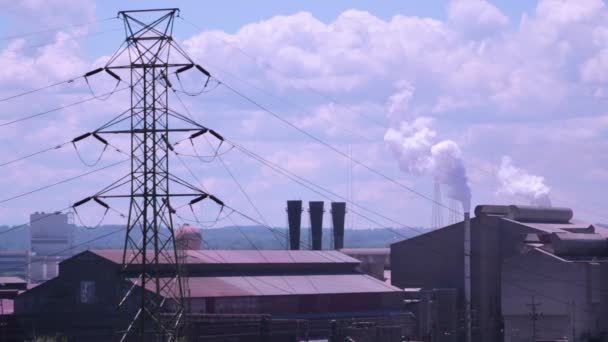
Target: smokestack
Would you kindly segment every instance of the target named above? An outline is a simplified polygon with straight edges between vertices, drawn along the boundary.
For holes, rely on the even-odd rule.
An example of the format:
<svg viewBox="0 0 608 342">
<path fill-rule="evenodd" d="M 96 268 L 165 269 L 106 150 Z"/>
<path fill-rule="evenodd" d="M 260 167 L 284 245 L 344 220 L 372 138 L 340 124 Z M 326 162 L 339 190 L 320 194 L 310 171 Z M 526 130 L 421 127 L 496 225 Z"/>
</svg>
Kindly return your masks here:
<svg viewBox="0 0 608 342">
<path fill-rule="evenodd" d="M 311 242 L 313 250 L 322 250 L 322 227 L 323 223 L 324 203 L 323 201 L 309 201 L 309 210 L 311 230 Z"/>
<path fill-rule="evenodd" d="M 471 236 L 470 213 L 465 211 L 464 216 L 464 278 L 465 312 L 466 336 L 466 342 L 472 342 L 471 302 Z"/>
<path fill-rule="evenodd" d="M 337 250 L 344 248 L 344 234 L 345 224 L 346 202 L 331 202 L 331 211 L 333 227 L 333 237 L 334 249 Z"/>
<path fill-rule="evenodd" d="M 289 232 L 289 246 L 290 250 L 299 250 L 300 248 L 301 221 L 302 205 L 302 200 L 288 200 L 287 203 L 287 209 Z"/>
</svg>

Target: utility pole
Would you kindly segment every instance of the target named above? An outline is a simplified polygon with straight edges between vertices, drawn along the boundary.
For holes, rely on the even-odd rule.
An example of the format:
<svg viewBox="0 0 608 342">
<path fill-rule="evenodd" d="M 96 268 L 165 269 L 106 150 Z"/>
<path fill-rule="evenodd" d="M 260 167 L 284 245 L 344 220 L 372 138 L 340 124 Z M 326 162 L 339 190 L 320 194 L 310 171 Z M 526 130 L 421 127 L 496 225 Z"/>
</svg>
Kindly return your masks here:
<svg viewBox="0 0 608 342">
<path fill-rule="evenodd" d="M 571 302 L 571 306 L 572 314 L 571 319 L 572 337 L 572 341 L 575 342 L 577 341 L 576 325 L 576 306 L 574 301 Z"/>
<path fill-rule="evenodd" d="M 531 311 L 530 316 L 532 324 L 532 341 L 535 342 L 537 341 L 537 322 L 543 314 L 538 311 L 538 309 L 541 305 L 541 304 L 535 301 L 535 297 L 533 295 L 532 297 L 532 302 L 525 305 L 529 307 L 530 307 Z"/>
<path fill-rule="evenodd" d="M 219 140 L 224 140 L 218 133 L 169 108 L 169 89 L 173 90 L 170 78 L 170 72 L 179 78 L 179 74 L 191 69 L 203 74 L 202 83 L 208 82 L 211 76 L 203 67 L 194 63 L 174 41 L 172 35 L 174 21 L 179 9 L 165 9 L 122 11 L 117 14 L 123 19 L 126 36 L 125 42 L 103 67 L 87 73 L 85 78 L 104 71 L 121 83 L 120 72 L 129 73 L 131 94 L 131 108 L 93 132 L 83 135 L 80 139 L 92 135 L 102 142 L 107 141 L 99 135 L 110 134 L 121 134 L 129 136 L 131 149 L 130 153 L 131 169 L 129 173 L 94 195 L 76 203 L 74 208 L 91 200 L 109 208 L 102 199 L 111 198 L 122 198 L 130 201 L 122 262 L 122 273 L 132 284 L 123 293 L 123 297 L 119 304 L 120 314 L 132 317 L 128 326 L 118 332 L 121 336 L 120 341 L 178 341 L 185 312 L 184 294 L 190 292 L 183 276 L 181 264 L 186 262 L 187 254 L 181 254 L 175 240 L 173 216 L 181 206 L 175 206 L 172 201 L 187 200 L 182 206 L 192 205 L 205 199 L 210 199 L 223 209 L 224 203 L 216 197 L 205 192 L 169 172 L 169 156 L 173 149 L 172 134 L 194 132 L 189 136 L 191 140 L 208 132 Z M 123 186 L 130 186 L 130 194 L 114 193 Z M 130 63 L 121 66 L 125 59 Z"/>
</svg>

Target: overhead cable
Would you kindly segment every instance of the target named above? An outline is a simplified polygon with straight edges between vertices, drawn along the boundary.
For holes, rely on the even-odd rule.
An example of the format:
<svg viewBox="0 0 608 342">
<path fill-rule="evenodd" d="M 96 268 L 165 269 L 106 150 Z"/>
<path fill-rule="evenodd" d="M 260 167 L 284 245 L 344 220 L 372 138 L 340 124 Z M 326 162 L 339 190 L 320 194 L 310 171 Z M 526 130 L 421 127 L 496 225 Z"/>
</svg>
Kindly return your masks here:
<svg viewBox="0 0 608 342">
<path fill-rule="evenodd" d="M 0 123 L 0 127 L 4 127 L 13 124 L 49 114 L 55 112 L 84 103 L 92 101 L 98 98 L 94 96 L 87 98 L 62 106 L 58 107 L 45 111 L 29 115 L 18 119 L 14 119 L 8 122 Z M 103 96 L 112 93 L 116 93 L 131 88 L 128 86 L 119 89 L 115 91 L 105 93 L 99 96 Z"/>
<path fill-rule="evenodd" d="M 48 189 L 52 187 L 66 183 L 89 175 L 95 173 L 111 168 L 126 162 L 129 159 L 126 159 L 121 161 L 113 163 L 103 167 L 99 168 L 80 174 L 76 176 L 70 177 L 48 185 L 43 186 L 20 194 L 5 198 L 0 200 L 0 204 L 2 204 L 37 192 Z"/>
</svg>

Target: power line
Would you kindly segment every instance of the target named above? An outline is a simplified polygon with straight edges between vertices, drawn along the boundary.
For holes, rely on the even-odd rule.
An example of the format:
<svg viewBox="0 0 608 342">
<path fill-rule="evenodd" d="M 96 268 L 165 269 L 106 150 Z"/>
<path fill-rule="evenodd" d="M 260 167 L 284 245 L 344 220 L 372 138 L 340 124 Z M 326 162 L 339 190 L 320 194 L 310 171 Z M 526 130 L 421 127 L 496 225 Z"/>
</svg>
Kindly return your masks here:
<svg viewBox="0 0 608 342">
<path fill-rule="evenodd" d="M 85 76 L 77 76 L 77 77 L 62 81 L 54 83 L 49 85 L 34 89 L 21 93 L 4 98 L 0 99 L 0 102 L 3 102 L 16 98 L 30 94 L 40 91 L 48 89 L 62 84 L 71 83 L 80 78 L 82 78 Z"/>
<path fill-rule="evenodd" d="M 13 124 L 17 123 L 38 117 L 46 115 L 71 107 L 97 99 L 98 96 L 103 96 L 108 95 L 113 93 L 117 93 L 130 88 L 130 85 L 125 87 L 121 88 L 100 95 L 87 98 L 62 106 L 45 111 L 33 114 L 17 119 L 16 119 L 0 124 L 0 127 L 4 127 Z"/>
<path fill-rule="evenodd" d="M 455 210 L 441 203 L 436 201 L 430 197 L 406 185 L 360 161 L 350 156 L 346 153 L 296 125 L 274 112 L 222 81 L 223 85 L 237 95 L 251 103 L 263 111 L 271 115 L 277 119 L 324 146 L 345 158 L 375 174 L 424 199 L 445 208 L 450 211 L 456 211 Z M 458 210 L 456 213 L 461 214 Z"/>
<path fill-rule="evenodd" d="M 56 215 L 72 207 L 70 206 L 65 208 L 64 208 L 49 214 L 46 216 L 42 216 L 39 218 L 29 222 L 15 226 L 12 227 L 0 232 L 0 235 L 2 235 L 21 228 L 26 227 L 33 222 L 37 222 L 37 221 L 45 219 L 49 216 L 51 216 Z"/>
<path fill-rule="evenodd" d="M 58 145 L 55 145 L 33 153 L 20 157 L 1 163 L 0 162 L 0 167 L 3 167 L 23 160 L 42 154 L 50 151 L 59 149 L 66 145 L 70 144 L 71 142 L 72 141 L 68 141 L 62 143 Z"/>
<path fill-rule="evenodd" d="M 108 17 L 108 18 L 91 21 L 83 23 L 64 25 L 45 29 L 36 31 L 29 32 L 13 35 L 0 37 L 0 41 L 3 41 L 26 37 L 46 33 L 58 31 L 67 28 L 77 27 L 91 25 L 97 23 L 108 21 L 116 19 L 116 17 Z"/>
<path fill-rule="evenodd" d="M 95 173 L 105 170 L 126 162 L 129 159 L 127 159 L 99 168 L 80 174 L 76 176 L 70 177 L 48 185 L 44 186 L 16 195 L 0 200 L 0 204 L 2 204 L 10 201 L 16 199 L 44 190 L 48 189 L 52 187 L 72 181 L 86 176 Z"/>
<path fill-rule="evenodd" d="M 83 40 L 83 39 L 102 35 L 108 33 L 114 32 L 121 31 L 121 28 L 116 28 L 114 29 L 105 30 L 101 31 L 93 32 L 83 35 L 75 37 L 73 36 L 68 37 L 66 40 L 73 41 Z M 31 45 L 28 45 L 20 48 L 24 50 L 47 46 L 55 42 L 46 42 L 48 43 L 43 43 Z"/>
<path fill-rule="evenodd" d="M 241 48 L 221 38 L 213 36 L 218 40 L 222 42 L 222 43 L 235 49 L 245 56 L 253 61 L 257 65 L 262 65 L 266 69 L 272 71 L 277 74 L 288 79 L 292 77 L 278 70 L 268 63 L 261 61 L 248 53 Z M 387 125 L 381 122 L 370 116 L 365 115 L 352 110 L 352 109 L 333 98 L 309 86 L 306 86 L 307 89 L 318 96 L 335 103 L 358 115 L 363 116 L 371 122 L 383 128 L 388 128 Z M 190 21 L 180 16 L 183 21 L 200 30 L 202 30 L 202 28 Z"/>
</svg>

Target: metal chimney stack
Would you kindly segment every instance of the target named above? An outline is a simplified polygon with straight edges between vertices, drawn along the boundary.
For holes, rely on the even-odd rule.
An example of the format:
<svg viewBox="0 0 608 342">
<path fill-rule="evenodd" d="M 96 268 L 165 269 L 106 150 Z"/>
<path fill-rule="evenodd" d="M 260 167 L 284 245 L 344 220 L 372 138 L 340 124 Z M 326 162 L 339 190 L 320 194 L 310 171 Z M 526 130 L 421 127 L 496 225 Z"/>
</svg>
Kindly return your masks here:
<svg viewBox="0 0 608 342">
<path fill-rule="evenodd" d="M 309 201 L 309 208 L 311 235 L 311 240 L 312 250 L 322 250 L 322 228 L 323 224 L 324 202 L 322 201 Z"/>
<path fill-rule="evenodd" d="M 346 202 L 331 202 L 331 211 L 333 227 L 333 246 L 335 250 L 338 250 L 344 248 L 345 219 L 346 209 Z"/>
<path fill-rule="evenodd" d="M 287 203 L 287 209 L 289 232 L 289 250 L 300 250 L 301 223 L 302 201 L 300 200 L 288 200 Z"/>
</svg>

